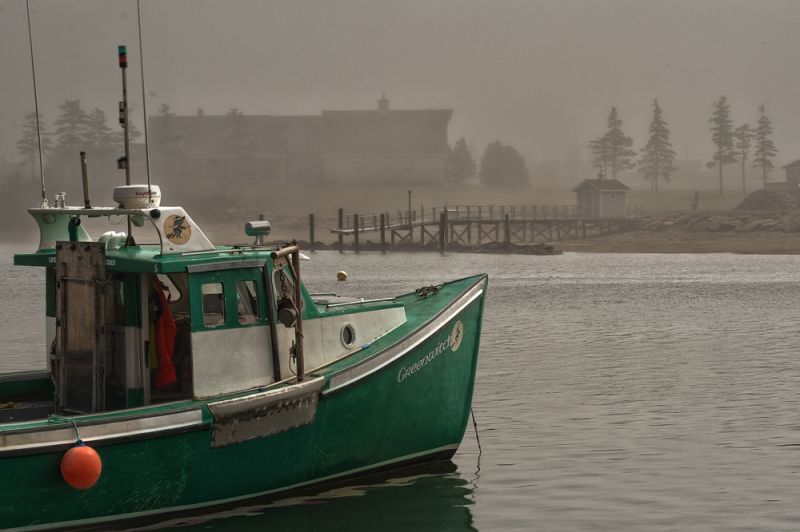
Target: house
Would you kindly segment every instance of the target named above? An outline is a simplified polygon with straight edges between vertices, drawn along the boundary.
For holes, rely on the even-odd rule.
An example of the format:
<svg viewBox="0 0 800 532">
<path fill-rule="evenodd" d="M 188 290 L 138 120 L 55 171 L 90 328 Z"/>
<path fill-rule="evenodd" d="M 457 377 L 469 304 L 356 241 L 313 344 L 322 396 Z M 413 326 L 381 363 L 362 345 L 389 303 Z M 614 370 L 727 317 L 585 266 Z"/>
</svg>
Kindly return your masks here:
<svg viewBox="0 0 800 532">
<path fill-rule="evenodd" d="M 626 214 L 625 194 L 630 188 L 616 179 L 606 179 L 601 172 L 595 180 L 586 179 L 573 189 L 576 194 L 576 213 L 579 218 L 623 218 Z"/>
<path fill-rule="evenodd" d="M 785 169 L 786 179 L 784 182 L 765 182 L 765 189 L 786 194 L 791 194 L 796 196 L 800 195 L 800 159 L 799 159 L 781 168 Z"/>
<path fill-rule="evenodd" d="M 168 176 L 215 180 L 225 179 L 266 181 L 284 183 L 442 183 L 445 178 L 445 162 L 449 150 L 447 130 L 453 110 L 395 110 L 389 108 L 389 101 L 384 95 L 374 110 L 324 111 L 319 115 L 305 116 L 241 115 L 233 116 L 154 116 L 149 118 L 154 166 Z"/>
</svg>

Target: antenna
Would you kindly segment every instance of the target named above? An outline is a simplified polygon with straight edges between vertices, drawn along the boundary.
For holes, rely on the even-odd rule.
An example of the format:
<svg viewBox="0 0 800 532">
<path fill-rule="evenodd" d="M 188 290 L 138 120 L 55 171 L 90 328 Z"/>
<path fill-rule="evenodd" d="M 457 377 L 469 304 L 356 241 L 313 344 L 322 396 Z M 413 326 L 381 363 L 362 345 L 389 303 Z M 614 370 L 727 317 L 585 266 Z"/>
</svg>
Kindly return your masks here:
<svg viewBox="0 0 800 532">
<path fill-rule="evenodd" d="M 145 87 L 145 81 L 143 63 L 142 38 L 140 6 L 140 0 L 136 0 L 138 28 L 139 50 L 140 54 L 139 58 L 140 62 L 142 101 L 144 120 L 144 134 L 145 148 L 146 168 L 148 192 L 148 206 L 152 200 L 151 185 L 150 158 L 149 149 L 148 129 L 147 124 L 148 120 Z"/>
<path fill-rule="evenodd" d="M 39 157 L 39 162 L 41 181 L 42 207 L 48 207 L 48 202 L 46 196 L 45 178 L 43 166 L 43 160 L 41 136 L 38 102 L 38 97 L 36 80 L 34 56 L 32 40 L 31 21 L 29 5 L 29 0 L 26 0 L 27 21 L 29 36 L 29 43 L 31 59 L 35 110 L 37 138 Z"/>
</svg>

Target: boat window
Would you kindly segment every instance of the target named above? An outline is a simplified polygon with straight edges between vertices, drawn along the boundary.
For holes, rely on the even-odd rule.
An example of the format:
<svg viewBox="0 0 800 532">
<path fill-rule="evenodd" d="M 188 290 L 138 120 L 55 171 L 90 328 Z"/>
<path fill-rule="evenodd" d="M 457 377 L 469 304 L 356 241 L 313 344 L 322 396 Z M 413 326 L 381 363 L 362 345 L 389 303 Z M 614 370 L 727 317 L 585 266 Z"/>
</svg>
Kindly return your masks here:
<svg viewBox="0 0 800 532">
<path fill-rule="evenodd" d="M 203 319 L 204 326 L 211 327 L 222 325 L 225 323 L 225 306 L 223 288 L 222 283 L 207 283 L 202 285 L 201 289 L 202 293 Z"/>
<path fill-rule="evenodd" d="M 240 324 L 252 324 L 257 322 L 259 318 L 259 307 L 256 282 L 253 280 L 246 280 L 237 282 L 237 296 L 238 318 Z"/>
</svg>

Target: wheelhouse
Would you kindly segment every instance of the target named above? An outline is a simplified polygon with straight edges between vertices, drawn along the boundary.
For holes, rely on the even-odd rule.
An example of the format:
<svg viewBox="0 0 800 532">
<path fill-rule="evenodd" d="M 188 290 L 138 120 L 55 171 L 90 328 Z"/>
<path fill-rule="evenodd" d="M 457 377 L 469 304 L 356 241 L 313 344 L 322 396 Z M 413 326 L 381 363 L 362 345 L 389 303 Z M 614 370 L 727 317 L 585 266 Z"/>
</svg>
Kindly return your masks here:
<svg viewBox="0 0 800 532">
<path fill-rule="evenodd" d="M 406 321 L 404 306 L 391 300 L 344 308 L 313 300 L 301 282 L 299 272 L 299 250 L 292 244 L 275 250 L 257 243 L 251 246 L 213 246 L 181 207 L 130 209 L 87 209 L 63 207 L 30 210 L 40 227 L 40 249 L 34 253 L 15 255 L 15 264 L 46 267 L 46 348 L 49 355 L 49 370 L 55 386 L 54 409 L 58 412 L 81 414 L 135 408 L 159 403 L 204 399 L 266 387 L 281 381 L 302 380 L 307 369 L 317 369 L 360 349 Z M 109 232 L 94 241 L 80 220 L 90 217 L 131 217 L 136 225 L 152 224 L 158 237 L 158 243 L 136 245 L 123 234 Z"/>
</svg>

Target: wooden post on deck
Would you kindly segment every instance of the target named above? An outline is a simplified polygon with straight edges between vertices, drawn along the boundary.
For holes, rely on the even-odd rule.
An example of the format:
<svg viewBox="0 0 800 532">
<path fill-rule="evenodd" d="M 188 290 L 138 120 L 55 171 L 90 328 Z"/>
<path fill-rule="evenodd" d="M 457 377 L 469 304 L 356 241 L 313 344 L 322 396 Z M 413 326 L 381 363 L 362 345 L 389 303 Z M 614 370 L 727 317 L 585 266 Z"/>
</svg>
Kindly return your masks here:
<svg viewBox="0 0 800 532">
<path fill-rule="evenodd" d="M 510 229 L 509 214 L 505 213 L 504 216 L 504 245 L 509 248 L 510 242 Z"/>
<path fill-rule="evenodd" d="M 309 228 L 310 244 L 310 248 L 311 252 L 315 252 L 315 239 L 314 218 L 314 214 L 309 214 Z"/>
<path fill-rule="evenodd" d="M 343 245 L 343 235 L 342 231 L 344 228 L 344 212 L 342 208 L 338 208 L 338 227 L 339 231 L 338 236 L 338 241 L 339 253 L 343 253 L 344 250 Z"/>
</svg>

